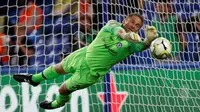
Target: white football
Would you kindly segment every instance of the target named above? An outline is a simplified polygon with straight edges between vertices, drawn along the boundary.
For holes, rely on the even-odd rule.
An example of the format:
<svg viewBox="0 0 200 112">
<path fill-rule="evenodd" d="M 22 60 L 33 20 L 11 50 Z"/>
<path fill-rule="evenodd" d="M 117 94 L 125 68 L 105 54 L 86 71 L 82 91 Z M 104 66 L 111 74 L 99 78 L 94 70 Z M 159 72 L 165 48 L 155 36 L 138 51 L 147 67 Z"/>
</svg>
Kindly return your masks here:
<svg viewBox="0 0 200 112">
<path fill-rule="evenodd" d="M 161 37 L 160 37 L 156 39 L 151 43 L 150 48 L 151 53 L 154 58 L 161 59 L 165 59 L 169 57 L 171 53 L 172 49 L 172 47 L 170 41 L 165 38 Z"/>
</svg>

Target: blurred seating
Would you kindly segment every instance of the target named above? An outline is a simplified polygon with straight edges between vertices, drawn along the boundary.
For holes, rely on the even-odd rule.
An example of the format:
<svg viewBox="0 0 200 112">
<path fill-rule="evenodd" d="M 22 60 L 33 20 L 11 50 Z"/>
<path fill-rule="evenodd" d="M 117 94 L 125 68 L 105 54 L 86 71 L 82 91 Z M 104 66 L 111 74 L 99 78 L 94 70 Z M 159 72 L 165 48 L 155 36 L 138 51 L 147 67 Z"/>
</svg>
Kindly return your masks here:
<svg viewBox="0 0 200 112">
<path fill-rule="evenodd" d="M 187 47 L 183 53 L 182 57 L 181 57 L 183 61 L 199 61 L 199 57 L 200 59 L 199 54 L 199 48 L 198 50 L 199 46 L 198 43 L 199 45 L 199 38 L 197 34 L 195 33 L 188 33 L 186 34 L 187 44 L 188 42 Z"/>
<path fill-rule="evenodd" d="M 182 0 L 174 0 L 173 5 L 173 9 L 174 7 L 173 13 L 177 14 L 180 19 L 183 20 L 191 21 L 190 18 L 198 13 L 199 13 L 200 9 L 200 5 L 199 4 L 200 0 L 192 0 L 188 1 Z M 187 44 L 188 42 L 187 47 L 183 53 L 182 52 L 181 60 L 186 61 L 198 61 L 199 59 L 198 48 L 199 38 L 198 40 L 198 35 L 194 33 L 188 32 L 185 33 Z M 155 2 L 149 1 L 145 1 L 144 6 L 143 15 L 145 18 L 144 26 L 152 23 L 150 22 L 154 19 L 155 15 Z M 146 61 L 147 60 L 151 60 L 146 62 L 151 64 L 154 61 L 150 58 L 152 58 L 150 54 L 149 55 L 145 55 L 148 54 L 148 51 L 146 51 L 142 53 L 135 53 L 136 57 L 133 56 L 133 59 L 134 63 L 138 64 L 144 62 L 144 57 L 147 57 Z M 145 36 L 144 33 L 144 27 L 140 30 L 139 34 L 143 37 Z"/>
</svg>

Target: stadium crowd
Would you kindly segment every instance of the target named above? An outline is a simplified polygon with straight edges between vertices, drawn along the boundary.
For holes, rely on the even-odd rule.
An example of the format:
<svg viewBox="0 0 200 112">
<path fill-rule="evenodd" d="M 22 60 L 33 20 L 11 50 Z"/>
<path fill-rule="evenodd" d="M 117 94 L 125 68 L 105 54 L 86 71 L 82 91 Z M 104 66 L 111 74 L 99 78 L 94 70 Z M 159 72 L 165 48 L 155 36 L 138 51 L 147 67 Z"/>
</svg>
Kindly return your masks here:
<svg viewBox="0 0 200 112">
<path fill-rule="evenodd" d="M 172 57 L 169 59 L 173 62 L 190 61 L 199 61 L 200 47 L 199 39 L 200 35 L 200 15 L 198 12 L 200 11 L 199 0 L 190 0 L 190 2 L 183 0 L 134 0 L 134 2 L 130 0 L 108 0 L 108 4 L 103 0 L 95 1 L 97 0 L 3 0 L 0 6 L 2 10 L 0 10 L 0 62 L 1 66 L 29 66 L 33 65 L 42 66 L 46 66 L 58 63 L 61 59 L 79 48 L 90 44 L 106 21 L 112 19 L 120 21 L 129 13 L 137 12 L 144 16 L 145 20 L 145 25 L 149 24 L 155 26 L 159 32 L 159 36 L 165 37 L 171 41 L 173 47 L 172 52 Z M 123 63 L 136 64 L 150 64 L 154 63 L 154 60 L 151 56 L 149 50 L 141 53 L 137 53 L 124 60 Z M 141 37 L 145 37 L 143 28 L 139 33 Z"/>
</svg>

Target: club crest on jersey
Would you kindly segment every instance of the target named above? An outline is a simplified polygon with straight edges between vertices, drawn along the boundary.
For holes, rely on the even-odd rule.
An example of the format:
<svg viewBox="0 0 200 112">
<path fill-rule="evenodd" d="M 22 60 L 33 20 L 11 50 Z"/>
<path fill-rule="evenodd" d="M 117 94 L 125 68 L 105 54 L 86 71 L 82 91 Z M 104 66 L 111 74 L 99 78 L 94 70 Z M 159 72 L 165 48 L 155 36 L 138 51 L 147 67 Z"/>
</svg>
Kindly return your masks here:
<svg viewBox="0 0 200 112">
<path fill-rule="evenodd" d="M 120 42 L 119 42 L 116 44 L 117 48 L 121 48 L 122 47 L 122 43 Z"/>
</svg>

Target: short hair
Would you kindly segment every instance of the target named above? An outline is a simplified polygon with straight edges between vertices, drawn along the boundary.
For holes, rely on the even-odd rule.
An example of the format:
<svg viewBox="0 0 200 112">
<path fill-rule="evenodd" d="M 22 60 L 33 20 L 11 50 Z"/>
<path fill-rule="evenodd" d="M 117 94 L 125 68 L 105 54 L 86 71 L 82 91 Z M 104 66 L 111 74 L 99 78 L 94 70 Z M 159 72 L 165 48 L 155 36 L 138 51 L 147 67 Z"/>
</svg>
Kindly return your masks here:
<svg viewBox="0 0 200 112">
<path fill-rule="evenodd" d="M 132 13 L 128 15 L 127 15 L 125 19 L 127 20 L 128 19 L 133 16 L 136 16 L 140 18 L 142 22 L 143 25 L 144 21 L 144 17 L 138 13 Z"/>
</svg>

